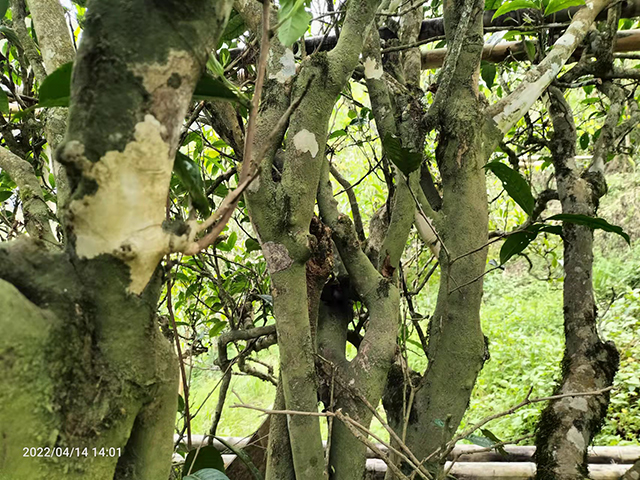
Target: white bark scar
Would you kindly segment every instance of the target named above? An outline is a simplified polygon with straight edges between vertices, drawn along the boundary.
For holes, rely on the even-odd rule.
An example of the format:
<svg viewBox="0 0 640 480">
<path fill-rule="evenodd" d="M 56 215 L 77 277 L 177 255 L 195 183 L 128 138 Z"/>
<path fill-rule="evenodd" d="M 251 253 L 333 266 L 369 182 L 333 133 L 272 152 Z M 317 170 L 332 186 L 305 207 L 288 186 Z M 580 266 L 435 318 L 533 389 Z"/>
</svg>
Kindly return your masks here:
<svg viewBox="0 0 640 480">
<path fill-rule="evenodd" d="M 309 152 L 314 159 L 318 152 L 319 148 L 314 134 L 307 130 L 303 129 L 296 134 L 293 139 L 294 145 L 297 150 L 301 152 Z"/>
<path fill-rule="evenodd" d="M 364 74 L 366 79 L 375 79 L 380 80 L 383 74 L 383 70 L 382 66 L 377 66 L 376 60 L 370 57 L 367 57 L 364 63 Z"/>
<path fill-rule="evenodd" d="M 136 124 L 134 138 L 122 151 L 109 151 L 96 163 L 83 162 L 86 176 L 95 180 L 98 187 L 96 193 L 71 202 L 69 209 L 69 220 L 76 237 L 76 251 L 78 256 L 90 259 L 103 254 L 109 254 L 118 257 L 130 267 L 131 283 L 128 290 L 137 294 L 142 292 L 161 258 L 170 250 L 171 236 L 163 231 L 162 224 L 165 217 L 166 199 L 172 172 L 173 162 L 169 155 L 169 145 L 163 140 L 164 128 L 153 115 L 147 115 L 144 121 Z M 82 154 L 84 146 L 77 142 L 71 142 L 65 148 L 65 154 L 73 155 L 77 158 Z"/>
<path fill-rule="evenodd" d="M 585 446 L 585 441 L 583 436 L 574 425 L 569 430 L 567 434 L 567 440 L 571 443 L 580 451 L 584 450 Z"/>
<path fill-rule="evenodd" d="M 295 60 L 293 52 L 291 49 L 287 48 L 282 56 L 279 61 L 282 66 L 282 68 L 275 73 L 269 73 L 269 78 L 275 80 L 280 83 L 284 83 L 293 76 L 295 75 L 296 69 Z"/>
</svg>

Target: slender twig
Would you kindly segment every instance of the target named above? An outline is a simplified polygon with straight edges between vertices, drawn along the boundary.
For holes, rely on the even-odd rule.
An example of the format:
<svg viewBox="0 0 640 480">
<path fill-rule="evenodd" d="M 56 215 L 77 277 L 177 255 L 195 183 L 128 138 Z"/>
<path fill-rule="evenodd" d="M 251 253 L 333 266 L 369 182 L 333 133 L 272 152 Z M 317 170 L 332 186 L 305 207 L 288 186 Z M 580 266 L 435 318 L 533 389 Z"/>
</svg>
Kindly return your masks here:
<svg viewBox="0 0 640 480">
<path fill-rule="evenodd" d="M 459 290 L 474 283 L 482 278 L 488 274 L 498 269 L 502 269 L 503 268 L 502 264 L 492 268 L 484 272 L 468 282 L 458 286 L 449 292 L 449 296 L 450 295 Z"/>
<path fill-rule="evenodd" d="M 613 385 L 605 388 L 593 391 L 571 393 L 554 395 L 545 397 L 530 398 L 533 388 L 531 386 L 523 400 L 519 403 L 504 411 L 488 416 L 484 418 L 450 440 L 444 452 L 440 456 L 440 461 L 447 456 L 458 441 L 467 437 L 488 423 L 499 418 L 510 415 L 522 408 L 531 404 L 555 400 L 570 397 L 596 396 L 607 392 L 613 389 Z M 425 459 L 426 462 L 441 450 L 439 448 Z"/>
<path fill-rule="evenodd" d="M 193 255 L 206 248 L 214 242 L 219 235 L 244 191 L 257 177 L 260 172 L 260 166 L 258 163 L 256 168 L 231 192 L 227 195 L 217 210 L 211 217 L 201 224 L 194 224 L 193 228 L 196 234 L 205 230 L 211 227 L 215 227 L 211 232 L 201 239 L 189 245 L 184 249 L 184 254 Z M 262 159 L 271 147 L 273 141 L 286 125 L 290 116 L 299 105 L 309 89 L 314 77 L 312 76 L 308 81 L 300 97 L 293 102 L 291 104 L 282 116 L 262 146 L 255 158 Z M 247 155 L 244 154 L 245 161 L 249 161 Z"/>
<path fill-rule="evenodd" d="M 437 240 L 440 244 L 447 257 L 448 260 L 451 260 L 451 256 L 449 251 L 436 230 L 431 221 L 424 211 L 421 204 L 417 198 L 410 185 L 409 179 L 407 176 L 406 182 L 408 189 L 417 207 L 420 214 L 434 234 Z"/>
<path fill-rule="evenodd" d="M 170 320 L 172 325 L 179 362 L 184 392 L 185 414 L 185 420 L 187 432 L 187 445 L 190 450 L 191 447 L 191 421 L 189 409 L 189 389 L 180 343 L 175 317 L 172 304 L 172 297 L 171 293 L 173 284 L 171 276 L 172 262 L 170 257 L 167 262 L 168 270 L 169 270 L 167 282 L 167 308 Z"/>
</svg>

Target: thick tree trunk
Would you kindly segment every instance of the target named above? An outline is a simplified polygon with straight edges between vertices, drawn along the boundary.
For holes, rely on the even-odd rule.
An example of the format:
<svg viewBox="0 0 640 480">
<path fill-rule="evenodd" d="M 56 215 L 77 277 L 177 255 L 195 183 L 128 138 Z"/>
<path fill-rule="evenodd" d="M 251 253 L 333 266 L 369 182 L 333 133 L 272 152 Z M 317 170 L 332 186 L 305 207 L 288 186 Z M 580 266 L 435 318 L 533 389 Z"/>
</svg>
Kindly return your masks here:
<svg viewBox="0 0 640 480">
<path fill-rule="evenodd" d="M 445 3 L 445 23 L 449 43 L 459 42 L 460 46 L 458 59 L 450 62 L 435 100 L 441 134 L 436 156 L 443 184 L 442 220 L 436 219 L 435 226 L 444 245 L 440 253 L 441 279 L 437 305 L 429 325 L 428 368 L 418 386 L 406 428 L 406 443 L 419 459 L 423 459 L 449 440 L 455 431 L 467 407 L 476 378 L 485 360 L 486 350 L 479 317 L 482 294 L 482 277 L 486 263 L 486 248 L 460 259 L 456 258 L 480 248 L 487 240 L 488 217 L 485 181 L 482 124 L 483 108 L 477 89 L 477 75 L 482 47 L 482 2 L 464 2 L 450 1 Z"/>
<path fill-rule="evenodd" d="M 230 2 L 199 1 L 163 2 L 152 8 L 145 1 L 90 2 L 84 33 L 74 71 L 68 133 L 59 159 L 70 169 L 72 194 L 65 224 L 69 241 L 67 252 L 49 252 L 40 242 L 24 239 L 0 247 L 0 322 L 3 333 L 0 343 L 0 355 L 5 371 L 0 383 L 0 452 L 0 474 L 3 478 L 64 479 L 159 479 L 168 477 L 177 399 L 177 363 L 170 346 L 159 332 L 154 316 L 161 285 L 156 266 L 175 238 L 162 229 L 174 155 L 178 145 L 179 131 L 196 83 L 230 11 Z M 23 456 L 23 447 L 52 448 L 53 457 Z"/>
<path fill-rule="evenodd" d="M 593 233 L 590 227 L 566 223 L 563 227 L 564 259 L 564 318 L 565 348 L 563 360 L 562 378 L 556 392 L 562 394 L 599 390 L 611 386 L 618 367 L 619 355 L 612 342 L 601 342 L 597 331 L 595 302 L 593 294 L 592 270 L 593 262 Z M 536 443 L 537 480 L 570 480 L 588 477 L 587 448 L 604 421 L 609 403 L 609 392 L 587 397 L 567 397 L 551 402 L 544 410 L 539 422 Z M 598 200 L 606 191 L 606 184 L 602 173 L 585 172 L 581 175 L 574 161 L 576 138 L 576 132 L 571 109 L 559 90 L 550 88 L 550 109 L 555 135 L 550 143 L 554 162 L 558 193 L 563 213 L 594 216 Z"/>
</svg>

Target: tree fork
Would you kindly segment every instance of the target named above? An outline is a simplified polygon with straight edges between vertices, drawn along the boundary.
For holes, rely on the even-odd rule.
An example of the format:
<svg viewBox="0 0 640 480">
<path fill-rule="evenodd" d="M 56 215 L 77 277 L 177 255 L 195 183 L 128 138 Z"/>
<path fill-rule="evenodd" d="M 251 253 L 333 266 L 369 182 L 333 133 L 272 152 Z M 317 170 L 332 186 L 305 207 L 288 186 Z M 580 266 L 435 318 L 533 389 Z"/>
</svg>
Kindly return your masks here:
<svg viewBox="0 0 640 480">
<path fill-rule="evenodd" d="M 3 333 L 0 354 L 9 370 L 0 382 L 2 443 L 7 454 L 0 459 L 0 472 L 13 478 L 56 479 L 111 479 L 166 478 L 170 465 L 177 396 L 177 364 L 172 350 L 157 328 L 154 314 L 161 286 L 157 265 L 167 250 L 165 240 L 171 237 L 162 228 L 175 150 L 178 146 L 179 131 L 197 81 L 229 14 L 231 2 L 208 1 L 164 2 L 151 10 L 145 1 L 123 1 L 90 3 L 82 42 L 75 65 L 68 132 L 59 157 L 70 167 L 72 195 L 66 214 L 67 250 L 50 252 L 40 242 L 25 238 L 0 247 L 0 308 Z M 22 446 L 119 449 L 120 456 L 80 455 L 62 458 L 23 458 Z"/>
</svg>

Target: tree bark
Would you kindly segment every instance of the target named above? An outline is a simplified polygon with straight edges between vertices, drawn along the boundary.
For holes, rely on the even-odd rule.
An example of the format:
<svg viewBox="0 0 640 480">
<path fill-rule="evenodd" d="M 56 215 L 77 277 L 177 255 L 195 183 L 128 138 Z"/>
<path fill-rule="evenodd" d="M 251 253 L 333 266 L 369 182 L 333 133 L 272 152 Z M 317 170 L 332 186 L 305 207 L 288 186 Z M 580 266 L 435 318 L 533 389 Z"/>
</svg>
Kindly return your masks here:
<svg viewBox="0 0 640 480">
<path fill-rule="evenodd" d="M 162 229 L 174 155 L 178 145 L 179 131 L 197 81 L 230 11 L 230 2 L 199 1 L 159 2 L 151 9 L 148 2 L 121 0 L 107 3 L 96 1 L 90 3 L 83 38 L 74 71 L 69 126 L 60 157 L 70 170 L 72 194 L 65 224 L 69 241 L 66 252 L 50 252 L 38 241 L 23 239 L 0 246 L 0 322 L 3 333 L 0 343 L 0 357 L 7 368 L 0 384 L 1 474 L 13 478 L 54 479 L 115 479 L 164 478 L 168 476 L 177 403 L 177 364 L 172 349 L 157 327 L 154 315 L 161 285 L 157 265 L 175 237 Z M 24 458 L 22 447 L 68 448 L 69 456 Z"/>
<path fill-rule="evenodd" d="M 593 257 L 593 231 L 588 227 L 565 222 L 563 227 L 564 261 L 564 317 L 565 349 L 562 364 L 562 378 L 556 390 L 558 394 L 599 390 L 611 386 L 619 364 L 619 356 L 613 342 L 601 342 L 597 330 L 597 315 L 592 283 Z M 560 480 L 588 478 L 587 448 L 604 421 L 609 403 L 609 392 L 587 397 L 568 397 L 551 402 L 542 413 L 537 429 L 536 446 L 537 479 Z M 571 109 L 560 91 L 550 87 L 550 114 L 553 122 L 554 134 L 550 144 L 555 170 L 558 193 L 563 213 L 595 216 L 598 200 L 606 191 L 604 176 L 598 172 L 580 172 L 574 161 L 576 139 L 576 132 Z"/>
</svg>

